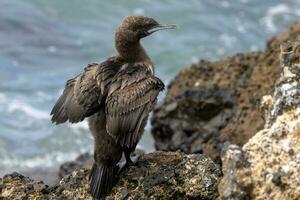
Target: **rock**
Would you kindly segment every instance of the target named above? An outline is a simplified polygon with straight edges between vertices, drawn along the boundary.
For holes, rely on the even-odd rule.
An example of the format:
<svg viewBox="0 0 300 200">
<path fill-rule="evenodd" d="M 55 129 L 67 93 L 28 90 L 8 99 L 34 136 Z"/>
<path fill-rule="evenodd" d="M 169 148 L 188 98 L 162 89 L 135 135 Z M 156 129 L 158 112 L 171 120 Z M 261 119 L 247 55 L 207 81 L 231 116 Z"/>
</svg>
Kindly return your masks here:
<svg viewBox="0 0 300 200">
<path fill-rule="evenodd" d="M 238 170 L 239 168 L 248 166 L 249 164 L 244 156 L 244 155 L 243 151 L 241 147 L 237 145 L 229 145 L 228 143 L 223 147 L 222 154 L 223 152 L 222 159 L 222 171 L 224 176 L 221 180 L 218 187 L 218 191 L 222 194 L 219 199 L 232 199 L 230 200 L 237 199 L 241 200 L 245 199 L 249 199 L 249 197 L 246 191 L 247 191 L 247 187 L 244 185 L 239 184 L 236 182 L 238 174 Z M 249 173 L 250 172 L 245 170 L 245 174 Z"/>
<path fill-rule="evenodd" d="M 179 152 L 153 152 L 155 153 L 145 154 L 141 156 L 135 166 L 130 167 L 121 173 L 120 178 L 112 192 L 106 199 L 216 199 L 218 195 L 217 188 L 221 176 L 221 172 L 218 165 L 214 164 L 212 160 L 205 156 L 200 154 L 187 155 Z M 56 185 L 49 187 L 41 182 L 36 182 L 17 173 L 5 176 L 1 185 L 0 199 L 68 199 L 72 200 L 81 199 L 93 199 L 87 192 L 88 185 L 88 178 L 89 170 L 82 168 L 67 175 Z"/>
<path fill-rule="evenodd" d="M 273 88 L 274 84 L 279 77 L 281 71 L 279 59 L 279 44 L 290 39 L 296 38 L 300 33 L 300 22 L 296 22 L 287 32 L 273 38 L 268 42 L 266 50 L 262 52 L 240 53 L 232 57 L 217 62 L 201 61 L 197 64 L 193 64 L 178 74 L 168 87 L 167 95 L 163 103 L 154 110 L 152 120 L 152 133 L 155 140 L 155 147 L 159 150 L 169 150 L 174 151 L 179 149 L 187 153 L 203 153 L 211 157 L 215 161 L 220 162 L 220 153 L 224 143 L 227 141 L 234 144 L 243 145 L 259 130 L 263 128 L 264 124 L 263 116 L 259 110 L 259 106 L 263 96 L 270 93 Z"/>
<path fill-rule="evenodd" d="M 3 177 L 2 183 L 0 186 L 0 199 L 16 199 L 20 200 L 23 199 L 46 199 L 43 197 L 46 197 L 48 192 L 47 191 L 48 186 L 47 186 L 41 181 L 34 181 L 30 179 L 29 178 L 15 172 L 14 173 L 7 175 Z"/>
<path fill-rule="evenodd" d="M 300 199 L 300 108 L 300 83 L 298 70 L 295 70 L 300 67 L 300 41 L 281 45 L 281 61 L 283 70 L 280 79 L 276 82 L 275 89 L 272 95 L 265 96 L 262 100 L 261 107 L 266 122 L 263 129 L 256 133 L 242 148 L 238 148 L 234 145 L 230 145 L 222 158 L 224 177 L 219 185 L 220 199 Z"/>
<path fill-rule="evenodd" d="M 81 168 L 90 169 L 91 169 L 94 160 L 93 159 L 93 155 L 92 155 L 89 153 L 85 153 L 80 155 L 74 160 L 76 161 L 71 161 L 63 163 L 60 167 L 59 170 L 58 174 L 60 178 L 62 178 L 67 175 L 71 174 L 73 171 L 78 170 Z"/>
<path fill-rule="evenodd" d="M 29 177 L 34 180 L 41 180 L 46 183 L 45 184 L 49 185 L 53 185 L 57 183 L 60 179 L 59 174 L 58 176 L 58 171 L 56 167 L 43 167 L 37 166 L 39 167 L 27 167 L 21 170 L 20 171 L 19 173 L 25 176 Z"/>
<path fill-rule="evenodd" d="M 126 198 L 131 199 L 215 199 L 218 195 L 216 188 L 221 176 L 219 167 L 215 164 L 206 156 L 199 154 L 186 155 L 178 152 L 157 152 L 153 153 L 147 154 L 140 159 L 135 168 L 131 168 L 126 172 L 122 174 L 121 179 L 113 191 L 114 194 L 107 199 L 113 199 L 114 195 L 117 199 L 121 199 Z"/>
<path fill-rule="evenodd" d="M 93 155 L 87 152 L 80 155 L 74 160 L 76 161 L 71 161 L 63 163 L 60 167 L 58 174 L 60 178 L 60 179 L 67 175 L 72 173 L 73 171 L 81 169 L 81 168 L 90 169 L 92 168 L 92 165 L 94 161 Z M 135 152 L 130 156 L 140 156 L 144 154 L 145 153 L 144 151 L 140 149 L 136 149 Z M 123 156 L 121 160 L 121 162 L 125 161 L 125 157 Z"/>
<path fill-rule="evenodd" d="M 176 100 L 171 102 L 155 114 L 166 121 L 160 121 L 154 125 L 153 131 L 156 131 L 154 135 L 156 143 L 159 149 L 176 151 L 179 148 L 185 152 L 192 153 L 201 153 L 207 151 L 212 151 L 213 144 L 205 147 L 201 146 L 204 143 L 209 143 L 211 138 L 216 138 L 219 130 L 222 128 L 233 115 L 236 109 L 235 103 L 235 99 L 232 98 L 229 91 L 217 87 L 205 88 L 198 87 L 197 89 L 184 90 L 181 94 L 176 96 Z M 173 134 L 171 138 L 169 136 L 164 134 L 172 133 Z M 157 131 L 158 129 L 163 130 L 163 131 Z M 167 116 L 163 116 L 167 112 Z M 158 124 L 161 122 L 166 124 Z M 169 121 L 172 116 L 171 122 Z"/>
</svg>

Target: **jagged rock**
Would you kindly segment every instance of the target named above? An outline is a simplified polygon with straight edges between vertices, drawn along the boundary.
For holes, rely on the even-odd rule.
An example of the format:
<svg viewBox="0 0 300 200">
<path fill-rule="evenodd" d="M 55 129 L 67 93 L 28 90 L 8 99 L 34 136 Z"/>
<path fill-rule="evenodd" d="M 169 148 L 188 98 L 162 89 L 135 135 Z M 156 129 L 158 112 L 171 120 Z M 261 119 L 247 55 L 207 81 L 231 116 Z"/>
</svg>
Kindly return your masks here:
<svg viewBox="0 0 300 200">
<path fill-rule="evenodd" d="M 279 77 L 281 71 L 279 59 L 279 44 L 290 39 L 296 38 L 300 33 L 300 22 L 296 22 L 287 32 L 273 38 L 268 42 L 266 50 L 262 52 L 240 53 L 232 57 L 217 62 L 201 61 L 197 64 L 192 65 L 181 72 L 176 77 L 169 85 L 167 95 L 163 103 L 154 110 L 152 121 L 152 131 L 155 141 L 155 147 L 159 150 L 169 150 L 173 151 L 179 149 L 187 153 L 203 153 L 210 156 L 215 161 L 220 162 L 220 153 L 224 143 L 227 141 L 234 144 L 243 145 L 259 130 L 263 128 L 264 124 L 263 118 L 259 110 L 259 104 L 263 96 L 270 93 L 274 87 L 274 84 Z"/>
<path fill-rule="evenodd" d="M 59 170 L 58 175 L 60 179 L 67 175 L 72 173 L 73 171 L 81 169 L 81 168 L 90 169 L 92 168 L 92 165 L 94 161 L 93 155 L 87 152 L 80 155 L 73 161 L 66 162 L 61 165 Z M 134 152 L 130 155 L 134 157 L 136 156 L 138 157 L 144 154 L 145 153 L 144 151 L 140 149 L 136 149 L 135 152 Z M 121 160 L 121 162 L 123 162 L 125 161 L 125 157 L 123 156 Z"/>
<path fill-rule="evenodd" d="M 283 70 L 280 78 L 277 82 L 272 96 L 270 95 L 266 96 L 262 99 L 261 108 L 264 114 L 266 122 L 264 128 L 257 133 L 240 149 L 232 145 L 228 147 L 226 152 L 222 158 L 224 177 L 219 185 L 220 199 L 282 199 L 286 200 L 293 199 L 300 199 L 300 117 L 300 83 L 298 70 L 300 62 L 300 43 L 297 41 L 292 43 L 288 43 L 281 46 L 281 61 Z"/>
<path fill-rule="evenodd" d="M 125 170 L 120 176 L 120 178 L 112 192 L 106 199 L 184 199 L 216 199 L 218 195 L 217 186 L 221 177 L 221 172 L 218 166 L 212 162 L 212 160 L 205 156 L 200 154 L 187 155 L 179 152 L 153 152 L 155 153 L 145 154 L 140 157 L 136 165 Z M 28 178 L 16 173 L 3 177 L 3 182 L 0 187 L 0 198 L 7 199 L 68 199 L 72 200 L 81 199 L 93 199 L 87 192 L 88 185 L 88 177 L 89 171 L 83 168 L 73 172 L 65 177 L 56 185 L 49 187 L 41 182 L 35 182 Z"/>
<path fill-rule="evenodd" d="M 213 151 L 215 146 L 211 142 L 211 138 L 217 138 L 217 135 L 220 129 L 224 127 L 228 121 L 233 115 L 236 110 L 236 106 L 235 99 L 231 97 L 230 92 L 224 89 L 216 87 L 207 88 L 203 87 L 199 87 L 196 89 L 184 90 L 182 93 L 176 96 L 176 100 L 171 102 L 160 109 L 155 115 L 161 119 L 165 119 L 158 122 L 154 121 L 155 125 L 153 128 L 156 145 L 159 149 L 176 151 L 178 148 L 185 152 L 192 153 L 200 153 L 208 151 Z M 201 145 L 205 143 L 212 145 L 203 146 Z M 169 133 L 173 133 L 171 139 L 169 134 Z M 167 112 L 168 114 L 164 116 Z"/>
<path fill-rule="evenodd" d="M 238 169 L 242 168 L 247 169 L 243 167 L 249 166 L 249 164 L 244 155 L 244 153 L 241 147 L 237 145 L 229 145 L 229 143 L 227 143 L 222 150 L 222 171 L 224 176 L 221 180 L 218 187 L 218 191 L 223 195 L 220 196 L 224 199 L 231 199 L 231 200 L 235 199 L 244 200 L 249 199 L 248 193 L 246 192 L 248 188 L 243 185 L 237 183 Z M 245 174 L 249 173 L 249 171 L 247 171 L 243 174 Z"/>
<path fill-rule="evenodd" d="M 44 199 L 43 197 L 48 194 L 47 190 L 48 186 L 47 186 L 41 181 L 34 181 L 29 178 L 15 172 L 14 173 L 4 176 L 2 181 L 0 181 L 0 199 L 12 199 L 16 200 L 31 199 Z"/>
</svg>

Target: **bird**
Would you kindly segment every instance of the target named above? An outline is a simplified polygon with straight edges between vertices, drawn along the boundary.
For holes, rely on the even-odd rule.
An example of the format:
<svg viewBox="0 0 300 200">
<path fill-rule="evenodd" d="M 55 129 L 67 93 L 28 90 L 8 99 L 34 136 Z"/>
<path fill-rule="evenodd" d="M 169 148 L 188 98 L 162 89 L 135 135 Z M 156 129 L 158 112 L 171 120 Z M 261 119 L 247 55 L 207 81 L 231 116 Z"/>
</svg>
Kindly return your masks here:
<svg viewBox="0 0 300 200">
<path fill-rule="evenodd" d="M 126 167 L 134 164 L 130 156 L 135 149 L 144 131 L 149 114 L 152 110 L 156 103 L 158 94 L 164 89 L 164 83 L 155 74 L 154 64 L 141 44 L 140 40 L 158 31 L 168 29 L 173 29 L 177 26 L 174 24 L 161 24 L 152 18 L 145 16 L 126 16 L 116 30 L 115 35 L 115 43 L 116 53 L 101 63 L 96 63 L 88 64 L 80 74 L 66 82 L 64 90 L 51 111 L 51 121 L 56 124 L 66 123 L 64 122 L 77 123 L 88 117 L 89 128 L 94 138 L 94 162 L 89 177 L 89 193 L 96 199 L 101 199 L 110 193 L 112 189 L 120 171 L 120 161 L 123 153 L 126 159 Z"/>
</svg>

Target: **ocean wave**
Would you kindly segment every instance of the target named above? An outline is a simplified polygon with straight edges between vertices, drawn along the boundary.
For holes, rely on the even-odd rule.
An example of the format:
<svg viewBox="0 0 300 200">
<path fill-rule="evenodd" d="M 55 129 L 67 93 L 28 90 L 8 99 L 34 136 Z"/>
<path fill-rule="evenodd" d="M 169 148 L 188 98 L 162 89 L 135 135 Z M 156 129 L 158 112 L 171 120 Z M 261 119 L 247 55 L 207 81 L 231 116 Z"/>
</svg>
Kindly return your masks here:
<svg viewBox="0 0 300 200">
<path fill-rule="evenodd" d="M 133 14 L 136 15 L 145 15 L 145 10 L 142 8 L 137 8 L 133 10 Z"/>
<path fill-rule="evenodd" d="M 30 158 L 23 158 L 15 156 L 5 156 L 1 158 L 1 172 L 5 172 L 8 173 L 9 171 L 22 170 L 26 169 L 26 168 L 47 167 L 55 167 L 59 165 L 64 162 L 73 160 L 81 153 L 75 152 L 67 152 L 69 153 L 63 152 L 51 152 L 53 153 L 48 153 L 44 155 L 34 157 Z M 85 149 L 80 152 L 82 153 L 86 152 L 89 150 Z"/>
<path fill-rule="evenodd" d="M 41 91 L 37 91 L 36 94 L 37 96 L 43 100 L 51 100 L 54 98 L 52 96 L 46 93 Z"/>
<path fill-rule="evenodd" d="M 8 100 L 7 96 L 3 93 L 0 93 L 0 103 L 2 104 L 8 101 Z"/>
<path fill-rule="evenodd" d="M 30 105 L 25 103 L 18 100 L 13 100 L 8 104 L 7 108 L 7 112 L 11 112 L 10 113 L 17 111 L 20 111 L 31 117 L 37 118 L 40 119 L 48 119 L 49 117 L 49 113 L 45 111 L 35 108 Z"/>
<path fill-rule="evenodd" d="M 0 94 L 0 111 L 3 112 L 13 113 L 14 112 L 22 112 L 28 116 L 33 117 L 39 119 L 49 119 L 49 115 L 48 111 L 41 110 L 34 107 L 29 104 L 24 102 L 17 99 L 12 99 L 8 98 L 5 94 L 1 93 Z"/>
<path fill-rule="evenodd" d="M 276 24 L 277 22 L 277 18 L 280 16 L 292 15 L 300 16 L 299 11 L 299 6 L 295 5 L 294 7 L 291 7 L 286 4 L 282 3 L 281 3 L 279 4 L 278 4 L 269 8 L 268 9 L 265 16 L 261 19 L 262 22 L 266 27 L 269 32 L 274 32 L 278 31 L 278 28 Z"/>
<path fill-rule="evenodd" d="M 87 120 L 84 120 L 84 121 L 74 124 L 72 124 L 68 123 L 68 126 L 73 129 L 77 130 L 78 129 L 89 129 L 88 123 Z"/>
<path fill-rule="evenodd" d="M 233 36 L 226 34 L 221 34 L 219 37 L 220 41 L 227 47 L 231 47 L 237 42 L 237 38 Z"/>
</svg>

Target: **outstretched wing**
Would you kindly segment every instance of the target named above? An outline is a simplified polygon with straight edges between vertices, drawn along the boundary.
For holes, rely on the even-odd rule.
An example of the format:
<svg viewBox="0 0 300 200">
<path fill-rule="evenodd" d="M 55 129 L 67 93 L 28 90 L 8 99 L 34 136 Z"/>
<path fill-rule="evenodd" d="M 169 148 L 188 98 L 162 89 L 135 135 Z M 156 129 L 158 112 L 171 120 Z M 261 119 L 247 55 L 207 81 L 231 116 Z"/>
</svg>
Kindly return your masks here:
<svg viewBox="0 0 300 200">
<path fill-rule="evenodd" d="M 164 86 L 162 81 L 154 76 L 150 68 L 145 64 L 138 63 L 131 66 L 123 66 L 121 70 L 116 74 L 109 87 L 108 95 L 106 99 L 106 108 L 107 126 L 106 126 L 108 133 L 120 143 L 124 147 L 130 148 L 135 147 L 140 138 L 139 131 L 143 120 L 149 113 L 151 111 L 159 92 L 163 90 Z"/>
<path fill-rule="evenodd" d="M 88 117 L 97 112 L 100 108 L 103 97 L 107 91 L 105 87 L 109 84 L 114 75 L 116 74 L 120 67 L 110 60 L 108 60 L 100 64 L 90 64 L 85 68 L 83 73 L 74 78 L 67 81 L 65 88 L 62 94 L 56 103 L 51 112 L 52 118 L 52 122 L 58 124 L 68 121 L 72 123 L 76 123 L 82 121 L 86 117 Z"/>
</svg>

